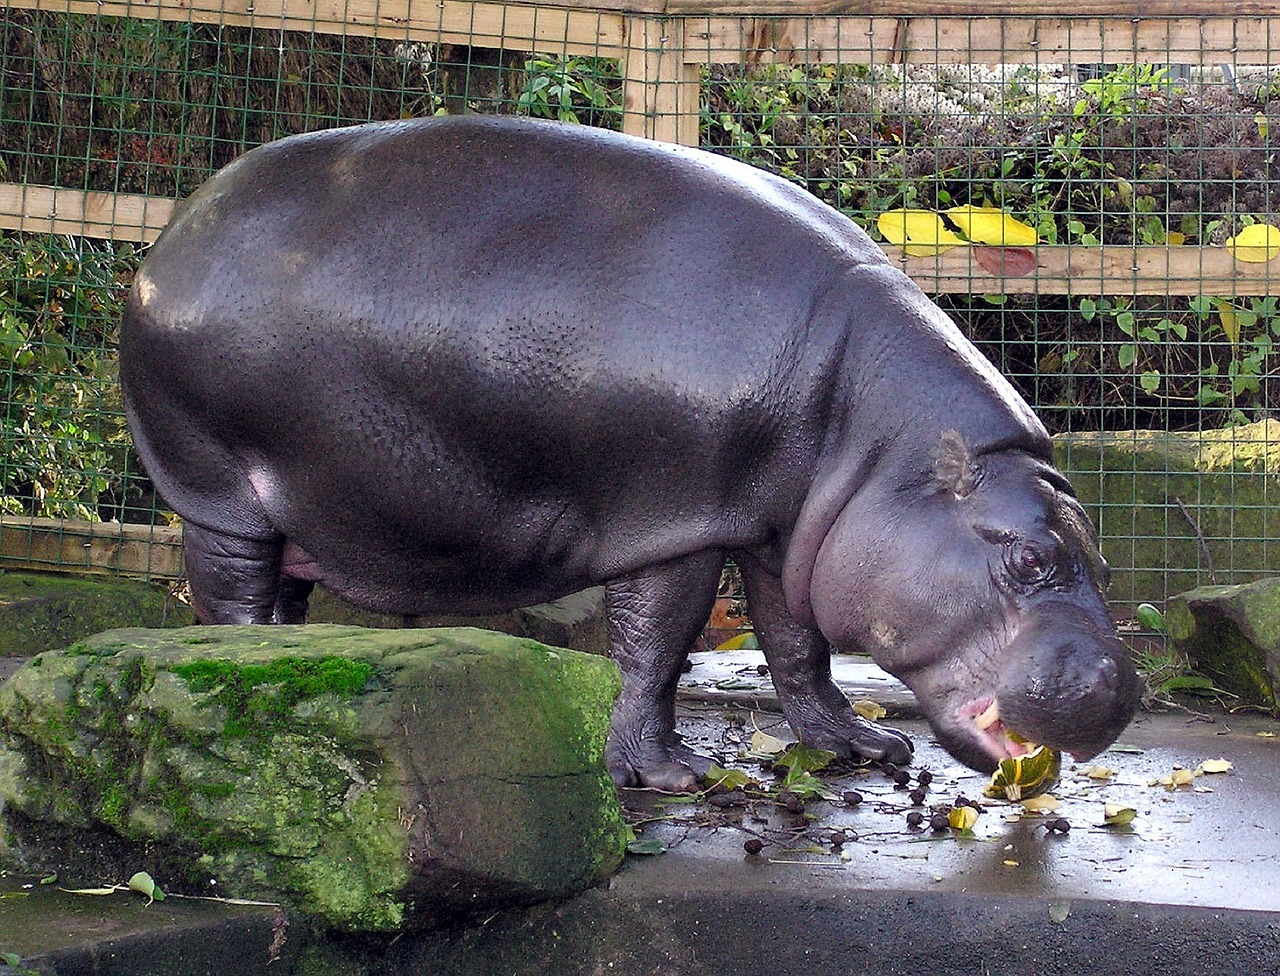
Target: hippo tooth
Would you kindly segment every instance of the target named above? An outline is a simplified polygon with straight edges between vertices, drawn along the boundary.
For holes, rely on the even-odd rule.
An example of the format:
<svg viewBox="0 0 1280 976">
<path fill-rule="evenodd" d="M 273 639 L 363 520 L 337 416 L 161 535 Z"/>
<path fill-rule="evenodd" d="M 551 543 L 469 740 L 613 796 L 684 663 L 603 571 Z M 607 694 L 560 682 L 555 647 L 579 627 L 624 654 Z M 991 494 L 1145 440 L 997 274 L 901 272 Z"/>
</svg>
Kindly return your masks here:
<svg viewBox="0 0 1280 976">
<path fill-rule="evenodd" d="M 997 701 L 993 699 L 990 705 L 980 714 L 974 717 L 975 723 L 979 729 L 986 730 L 1000 720 L 999 710 Z"/>
</svg>

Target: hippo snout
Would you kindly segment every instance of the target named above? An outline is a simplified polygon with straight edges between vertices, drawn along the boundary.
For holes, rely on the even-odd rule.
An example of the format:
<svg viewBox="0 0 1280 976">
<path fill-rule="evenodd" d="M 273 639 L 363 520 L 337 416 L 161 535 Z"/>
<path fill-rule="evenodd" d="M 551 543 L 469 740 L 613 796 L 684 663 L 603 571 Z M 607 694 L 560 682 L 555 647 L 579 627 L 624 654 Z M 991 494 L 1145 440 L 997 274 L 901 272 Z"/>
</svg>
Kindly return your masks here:
<svg viewBox="0 0 1280 976">
<path fill-rule="evenodd" d="M 1004 725 L 1029 740 L 1072 753 L 1078 759 L 1087 759 L 1102 751 L 1116 739 L 1132 719 L 1141 698 L 1141 683 L 1128 648 L 1112 631 L 1109 620 L 1102 626 L 1087 611 L 1064 603 L 1044 608 L 1021 632 L 1010 649 L 997 693 Z"/>
</svg>

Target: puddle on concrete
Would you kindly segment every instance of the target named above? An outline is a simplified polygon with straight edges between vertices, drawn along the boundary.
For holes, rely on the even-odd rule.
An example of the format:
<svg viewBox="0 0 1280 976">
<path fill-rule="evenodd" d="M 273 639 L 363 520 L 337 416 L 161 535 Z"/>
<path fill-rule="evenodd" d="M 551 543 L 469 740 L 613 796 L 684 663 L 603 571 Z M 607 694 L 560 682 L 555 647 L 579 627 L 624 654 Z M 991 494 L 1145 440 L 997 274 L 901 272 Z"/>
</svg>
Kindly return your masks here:
<svg viewBox="0 0 1280 976">
<path fill-rule="evenodd" d="M 664 841 L 670 857 L 689 861 L 688 871 L 704 871 L 715 865 L 751 872 L 753 878 L 771 883 L 1024 895 L 1049 898 L 1083 898 L 1280 911 L 1280 850 L 1273 841 L 1280 833 L 1280 739 L 1256 734 L 1280 731 L 1280 724 L 1262 716 L 1218 716 L 1207 721 L 1172 713 L 1140 716 L 1113 749 L 1084 764 L 1064 764 L 1056 811 L 1046 816 L 1027 815 L 1020 806 L 981 798 L 987 778 L 958 765 L 932 741 L 923 721 L 897 722 L 917 743 L 911 789 L 921 768 L 933 773 L 923 806 L 917 806 L 880 770 L 848 771 L 827 780 L 836 795 L 855 789 L 864 799 L 854 808 L 839 800 L 808 803 L 802 818 L 763 798 L 734 809 L 678 803 L 644 791 L 628 791 L 626 804 L 643 823 L 643 836 Z M 755 726 L 785 738 L 788 734 L 779 714 L 747 708 L 726 709 L 704 704 L 684 705 L 680 721 L 695 746 L 730 764 L 745 747 Z M 952 804 L 960 793 L 985 807 L 970 835 L 907 828 L 906 814 Z M 1171 790 L 1149 784 L 1179 767 L 1190 768 L 1223 756 L 1234 764 L 1227 774 L 1198 776 L 1191 786 Z M 1126 828 L 1103 826 L 1105 803 L 1132 807 L 1138 815 Z M 1071 824 L 1069 833 L 1049 832 L 1044 823 L 1062 816 Z M 1086 769 L 1099 765 L 1115 769 L 1104 782 L 1086 776 Z M 753 836 L 766 842 L 758 856 L 747 855 L 742 845 Z M 830 842 L 836 831 L 851 834 L 836 851 Z M 770 780 L 752 761 L 739 764 L 750 773 Z M 634 858 L 629 869 L 644 872 L 645 865 Z"/>
</svg>

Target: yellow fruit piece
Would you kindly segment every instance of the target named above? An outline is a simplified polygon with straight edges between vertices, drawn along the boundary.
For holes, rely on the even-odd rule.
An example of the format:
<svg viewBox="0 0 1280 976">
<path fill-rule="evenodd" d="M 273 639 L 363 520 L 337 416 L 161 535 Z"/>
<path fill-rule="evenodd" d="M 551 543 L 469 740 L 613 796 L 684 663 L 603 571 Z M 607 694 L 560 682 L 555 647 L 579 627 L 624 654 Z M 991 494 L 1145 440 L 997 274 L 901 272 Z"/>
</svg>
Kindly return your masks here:
<svg viewBox="0 0 1280 976">
<path fill-rule="evenodd" d="M 971 830 L 979 816 L 979 811 L 970 805 L 952 807 L 948 814 L 949 826 L 955 830 Z"/>
<path fill-rule="evenodd" d="M 1207 760 L 1201 764 L 1198 771 L 1208 774 L 1218 774 L 1227 772 L 1233 768 L 1233 764 L 1224 758 L 1220 758 L 1216 760 Z"/>
<path fill-rule="evenodd" d="M 898 209 L 882 213 L 877 220 L 877 227 L 888 242 L 903 247 L 908 256 L 925 256 L 937 254 L 952 247 L 965 243 L 947 228 L 938 215 L 931 211 L 919 209 Z"/>
<path fill-rule="evenodd" d="M 1058 781 L 1061 767 L 1061 757 L 1057 751 L 1044 746 L 1038 746 L 1027 754 L 1003 760 L 993 775 L 989 784 L 984 790 L 985 796 L 1013 801 L 1021 801 L 1035 797 L 1052 789 Z"/>
<path fill-rule="evenodd" d="M 1280 255 L 1280 229 L 1270 224 L 1255 224 L 1244 228 L 1234 237 L 1227 240 L 1225 245 L 1236 260 L 1252 263 L 1264 263 Z"/>
<path fill-rule="evenodd" d="M 1040 241 L 1035 228 L 1018 220 L 1003 209 L 963 205 L 948 209 L 945 213 L 969 240 L 975 243 L 1013 247 L 1026 247 L 1035 245 Z"/>
</svg>

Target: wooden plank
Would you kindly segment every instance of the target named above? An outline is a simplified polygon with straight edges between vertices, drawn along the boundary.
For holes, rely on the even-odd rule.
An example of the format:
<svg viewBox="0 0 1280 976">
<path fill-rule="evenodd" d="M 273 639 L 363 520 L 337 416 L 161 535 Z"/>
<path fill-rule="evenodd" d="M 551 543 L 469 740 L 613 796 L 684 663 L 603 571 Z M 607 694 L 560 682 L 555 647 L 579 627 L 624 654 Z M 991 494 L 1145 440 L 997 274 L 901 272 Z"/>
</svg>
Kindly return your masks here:
<svg viewBox="0 0 1280 976">
<path fill-rule="evenodd" d="M 1032 274 L 1008 278 L 991 274 L 978 264 L 970 247 L 956 247 L 935 256 L 906 258 L 899 248 L 885 245 L 885 252 L 929 293 L 943 293 L 1217 295 L 1280 295 L 1280 265 L 1237 262 L 1223 247 L 1099 247 L 1042 245 L 1035 249 L 1037 264 Z M 175 203 L 167 198 L 122 194 L 95 194 L 55 187 L 0 184 L 0 228 L 135 241 L 153 241 L 170 217 Z M 626 62 L 629 74 L 627 97 L 653 100 L 628 107 L 624 120 L 630 131 L 652 138 L 694 145 L 697 137 L 697 116 L 687 105 L 697 95 L 696 78 L 686 77 L 683 83 L 650 78 L 651 65 L 642 55 L 651 50 L 661 59 L 662 47 L 636 47 L 637 55 Z M 666 58 L 660 66 L 668 69 L 676 59 Z"/>
<path fill-rule="evenodd" d="M 128 0 L 5 0 L 6 7 L 64 13 L 166 20 L 197 23 L 384 37 L 396 39 L 608 57 L 622 57 L 622 15 L 612 11 L 556 5 L 525 6 L 445 0 L 308 0 Z"/>
<path fill-rule="evenodd" d="M 180 527 L 151 526 L 112 522 L 94 522 L 10 516 L 0 516 L 0 565 L 5 569 L 61 570 L 88 574 L 143 576 L 151 578 L 178 579 L 184 574 L 182 558 L 182 531 Z"/>
<path fill-rule="evenodd" d="M 701 65 L 686 63 L 677 45 L 683 36 L 678 22 L 657 20 L 645 17 L 629 17 L 626 22 L 627 54 L 623 61 L 623 130 L 630 134 L 697 147 L 700 99 Z"/>
<path fill-rule="evenodd" d="M 667 0 L 662 10 L 668 14 L 715 16 L 810 16 L 833 15 L 857 17 L 967 17 L 986 18 L 1093 17 L 1127 20 L 1154 18 L 1240 18 L 1280 16 L 1280 3 L 1275 0 L 1090 0 L 1038 2 L 1034 0 Z"/>
<path fill-rule="evenodd" d="M 0 183 L 0 228 L 39 233 L 50 233 L 103 238 L 120 241 L 148 242 L 154 240 L 173 215 L 174 203 L 171 199 L 141 195 L 82 191 L 50 186 Z"/>
<path fill-rule="evenodd" d="M 238 26 L 381 36 L 399 39 L 621 57 L 626 49 L 623 11 L 639 15 L 675 15 L 690 19 L 684 30 L 687 63 L 776 60 L 949 63 L 1035 60 L 1045 63 L 1147 60 L 1157 63 L 1269 63 L 1274 21 L 1280 17 L 1280 2 L 1180 3 L 1174 0 L 1123 3 L 1083 0 L 1078 4 L 1009 2 L 996 6 L 971 0 L 887 0 L 859 2 L 772 0 L 640 0 L 544 0 L 536 5 L 471 2 L 462 0 L 121 0 L 5 0 L 6 7 L 88 15 L 125 16 Z"/>
<path fill-rule="evenodd" d="M 1027 63 L 1052 64 L 1120 62 L 1165 64 L 1270 64 L 1280 43 L 1280 16 L 1242 20 L 1221 19 L 1137 20 L 1058 18 L 1018 19 L 843 17 L 808 18 L 722 17 L 685 19 L 684 52 L 689 63 L 868 63 L 966 64 Z"/>
<path fill-rule="evenodd" d="M 1105 246 L 1099 247 L 1042 245 L 1034 249 L 1037 267 L 1028 275 L 1009 277 L 993 274 L 979 265 L 971 247 L 956 247 L 932 257 L 907 257 L 899 247 L 882 245 L 889 257 L 929 294 L 1079 294 L 1260 296 L 1280 294 L 1280 262 L 1260 264 L 1235 261 L 1224 247 Z"/>
<path fill-rule="evenodd" d="M 1280 15 L 1280 0 L 1068 0 L 999 0 L 790 0 L 539 0 L 535 3 L 513 3 L 508 6 L 532 6 L 579 11 L 603 11 L 664 16 L 735 16 L 964 17 L 969 18 L 1104 17 L 1122 20 L 1184 18 L 1188 19 L 1269 17 Z M 316 9 L 316 20 L 340 21 L 332 12 L 342 0 L 314 0 L 306 4 L 293 0 L 270 0 L 266 3 L 235 2 L 225 5 L 233 13 L 249 8 L 266 19 L 279 19 L 282 5 L 290 7 L 289 19 L 300 20 L 298 11 L 309 5 Z M 211 11 L 220 9 L 215 0 L 112 0 L 100 6 L 130 7 L 129 17 L 152 17 L 161 7 Z M 378 5 L 388 9 L 372 17 L 392 22 L 430 19 L 437 0 L 422 0 L 406 15 L 407 0 L 397 0 L 398 10 L 368 0 L 362 5 L 363 17 Z M 69 11 L 70 4 L 53 0 L 6 0 L 6 6 Z"/>
</svg>

